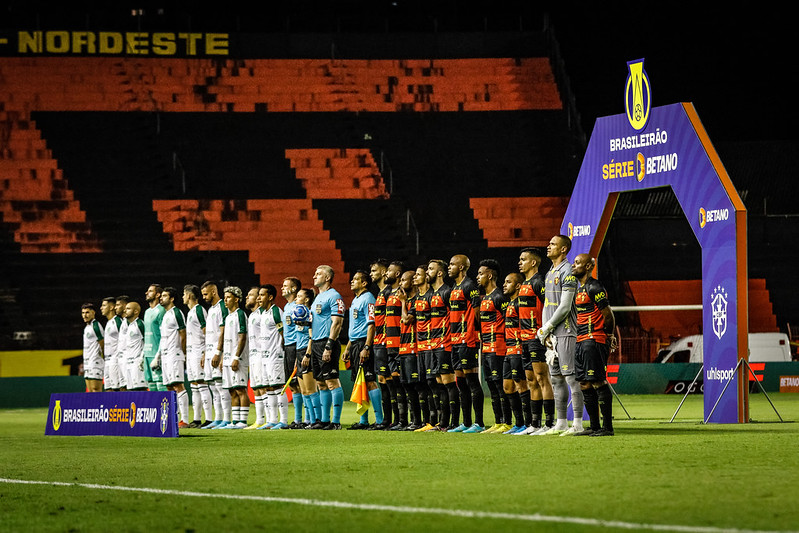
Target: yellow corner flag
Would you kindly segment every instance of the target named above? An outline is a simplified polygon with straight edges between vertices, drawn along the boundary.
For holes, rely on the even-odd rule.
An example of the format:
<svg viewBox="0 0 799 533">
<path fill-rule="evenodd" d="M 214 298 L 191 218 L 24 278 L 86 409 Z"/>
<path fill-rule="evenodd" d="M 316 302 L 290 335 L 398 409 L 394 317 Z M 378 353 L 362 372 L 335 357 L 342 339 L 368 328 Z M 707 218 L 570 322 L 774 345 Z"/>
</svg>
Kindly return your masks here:
<svg viewBox="0 0 799 533">
<path fill-rule="evenodd" d="M 354 383 L 350 401 L 357 405 L 356 414 L 361 415 L 367 412 L 370 407 L 369 395 L 364 375 L 363 368 L 360 367 L 356 379 Z"/>
</svg>

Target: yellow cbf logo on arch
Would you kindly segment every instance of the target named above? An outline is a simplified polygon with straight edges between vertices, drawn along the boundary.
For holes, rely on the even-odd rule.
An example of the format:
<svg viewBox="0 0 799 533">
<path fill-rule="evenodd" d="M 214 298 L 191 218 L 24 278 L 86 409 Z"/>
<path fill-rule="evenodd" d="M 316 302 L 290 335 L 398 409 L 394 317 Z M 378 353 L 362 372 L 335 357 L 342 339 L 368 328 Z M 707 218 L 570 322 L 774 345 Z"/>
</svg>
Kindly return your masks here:
<svg viewBox="0 0 799 533">
<path fill-rule="evenodd" d="M 628 75 L 625 88 L 625 108 L 628 120 L 633 129 L 637 131 L 643 130 L 646 126 L 649 119 L 651 107 L 651 89 L 648 77 L 643 67 L 644 63 L 644 59 L 640 59 L 628 62 Z"/>
<path fill-rule="evenodd" d="M 62 419 L 62 414 L 61 401 L 56 399 L 55 405 L 53 409 L 52 420 L 52 426 L 54 431 L 59 431 Z"/>
</svg>

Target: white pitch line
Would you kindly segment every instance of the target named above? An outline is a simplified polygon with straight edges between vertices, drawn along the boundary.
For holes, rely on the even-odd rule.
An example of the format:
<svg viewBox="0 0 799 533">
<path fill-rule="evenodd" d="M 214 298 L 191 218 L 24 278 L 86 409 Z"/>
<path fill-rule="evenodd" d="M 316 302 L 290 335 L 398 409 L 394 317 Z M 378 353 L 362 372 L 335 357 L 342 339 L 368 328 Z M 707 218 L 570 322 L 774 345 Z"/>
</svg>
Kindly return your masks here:
<svg viewBox="0 0 799 533">
<path fill-rule="evenodd" d="M 571 524 L 595 527 L 636 530 L 669 531 L 685 533 L 787 533 L 783 531 L 773 531 L 701 526 L 690 526 L 663 524 L 653 524 L 536 514 L 523 514 L 436 508 L 385 505 L 269 496 L 211 493 L 139 487 L 112 486 L 98 484 L 27 480 L 0 478 L 0 483 L 26 485 L 42 485 L 60 487 L 77 487 L 91 489 L 178 496 L 220 498 L 233 500 L 291 504 L 354 510 L 392 512 L 407 514 L 425 514 L 446 515 L 458 518 L 472 518 L 501 519 L 532 522 L 549 522 L 561 524 Z"/>
</svg>

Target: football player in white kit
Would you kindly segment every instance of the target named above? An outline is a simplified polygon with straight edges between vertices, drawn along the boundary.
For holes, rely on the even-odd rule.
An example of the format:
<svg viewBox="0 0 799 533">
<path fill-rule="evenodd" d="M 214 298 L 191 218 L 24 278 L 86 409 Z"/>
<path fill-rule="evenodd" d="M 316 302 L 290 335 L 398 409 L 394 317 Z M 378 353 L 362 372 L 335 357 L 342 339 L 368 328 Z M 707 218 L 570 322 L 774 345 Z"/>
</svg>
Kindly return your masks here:
<svg viewBox="0 0 799 533">
<path fill-rule="evenodd" d="M 167 389 L 176 392 L 178 408 L 181 420 L 178 425 L 179 429 L 189 428 L 189 398 L 184 383 L 185 378 L 186 344 L 186 322 L 182 311 L 176 307 L 174 301 L 179 292 L 173 287 L 165 287 L 162 291 L 160 303 L 165 311 L 160 324 L 160 340 L 158 350 L 151 366 L 155 371 L 160 366 L 163 382 Z"/>
<path fill-rule="evenodd" d="M 121 295 L 116 297 L 115 306 L 115 313 L 122 319 L 119 329 L 118 345 L 116 358 L 119 369 L 120 380 L 119 383 L 119 390 L 123 391 L 127 390 L 127 383 L 126 379 L 127 373 L 127 356 L 125 355 L 126 343 L 126 338 L 128 322 L 125 318 L 125 312 L 126 306 L 130 301 L 130 297 L 126 295 Z"/>
<path fill-rule="evenodd" d="M 104 367 L 103 350 L 103 329 L 95 318 L 96 313 L 93 304 L 89 303 L 84 303 L 81 308 L 81 314 L 85 325 L 83 335 L 83 366 L 85 383 L 88 392 L 102 392 L 103 388 Z"/>
<path fill-rule="evenodd" d="M 259 291 L 259 299 L 262 303 L 260 334 L 266 381 L 267 406 L 266 411 L 267 425 L 269 429 L 283 429 L 288 427 L 288 407 L 287 396 L 282 390 L 286 381 L 282 310 L 274 303 L 278 292 L 273 285 L 268 284 L 261 287 Z"/>
<path fill-rule="evenodd" d="M 264 409 L 265 405 L 265 382 L 263 362 L 260 346 L 260 327 L 262 310 L 258 287 L 252 287 L 246 295 L 245 306 L 250 313 L 248 317 L 248 324 L 247 328 L 249 355 L 249 378 L 250 386 L 253 390 L 255 404 L 256 418 L 254 423 L 245 428 L 249 430 L 256 429 L 265 423 Z"/>
<path fill-rule="evenodd" d="M 209 305 L 206 319 L 205 342 L 205 358 L 203 362 L 203 370 L 204 382 L 208 385 L 211 392 L 214 412 L 213 422 L 203 429 L 213 429 L 227 424 L 231 419 L 231 410 L 230 395 L 228 391 L 222 388 L 221 348 L 223 339 L 224 322 L 229 312 L 220 297 L 217 285 L 214 281 L 206 281 L 201 288 L 202 297 Z M 214 366 L 214 359 L 218 360 Z"/>
<path fill-rule="evenodd" d="M 116 391 L 121 388 L 120 383 L 122 378 L 118 361 L 118 341 L 122 322 L 122 318 L 116 314 L 116 299 L 113 297 L 107 297 L 102 300 L 100 307 L 101 313 L 107 320 L 104 330 L 104 378 L 105 382 L 104 386 L 105 390 Z"/>
<path fill-rule="evenodd" d="M 124 315 L 126 324 L 120 337 L 120 341 L 123 345 L 122 352 L 125 359 L 124 372 L 128 391 L 147 391 L 147 382 L 144 371 L 144 363 L 143 348 L 145 328 L 143 320 L 139 317 L 142 309 L 137 302 L 128 302 L 125 307 Z"/>
<path fill-rule="evenodd" d="M 211 396 L 208 384 L 205 383 L 203 367 L 205 348 L 206 310 L 198 303 L 202 293 L 197 285 L 185 285 L 183 291 L 183 302 L 188 308 L 186 319 L 186 369 L 187 377 L 190 383 L 193 412 L 193 417 L 190 427 L 197 428 L 212 424 L 213 414 Z M 205 422 L 201 421 L 204 414 Z"/>
<path fill-rule="evenodd" d="M 225 320 L 223 336 L 223 366 L 222 371 L 223 387 L 229 391 L 231 397 L 232 415 L 232 423 L 224 427 L 231 429 L 243 429 L 247 427 L 247 420 L 249 412 L 249 398 L 247 394 L 248 372 L 248 358 L 247 318 L 244 311 L 238 306 L 243 297 L 241 289 L 235 286 L 229 286 L 224 289 L 224 302 L 229 312 Z"/>
</svg>

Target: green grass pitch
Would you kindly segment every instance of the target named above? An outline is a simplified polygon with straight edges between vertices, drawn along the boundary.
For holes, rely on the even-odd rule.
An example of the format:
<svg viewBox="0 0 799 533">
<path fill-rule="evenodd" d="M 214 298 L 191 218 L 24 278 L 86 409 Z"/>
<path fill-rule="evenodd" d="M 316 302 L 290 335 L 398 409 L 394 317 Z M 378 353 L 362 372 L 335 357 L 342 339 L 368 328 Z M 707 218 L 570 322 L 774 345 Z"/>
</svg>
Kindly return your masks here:
<svg viewBox="0 0 799 533">
<path fill-rule="evenodd" d="M 667 423 L 679 404 L 680 396 L 621 396 L 631 421 L 616 401 L 614 405 L 616 436 L 606 438 L 481 435 L 345 431 L 184 431 L 178 439 L 44 436 L 46 409 L 0 410 L 0 531 L 93 531 L 433 531 L 674 531 L 711 533 L 724 530 L 793 530 L 799 528 L 796 481 L 799 470 L 799 423 L 781 423 L 762 393 L 751 395 L 751 425 L 703 425 L 701 396 L 690 396 L 673 423 Z M 799 421 L 799 395 L 770 395 L 783 420 Z M 354 404 L 345 403 L 343 425 L 355 422 Z M 46 482 L 21 484 L 10 480 Z"/>
</svg>

